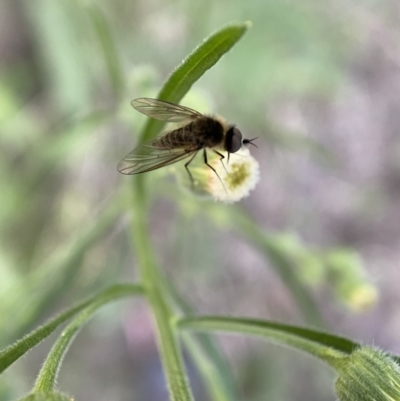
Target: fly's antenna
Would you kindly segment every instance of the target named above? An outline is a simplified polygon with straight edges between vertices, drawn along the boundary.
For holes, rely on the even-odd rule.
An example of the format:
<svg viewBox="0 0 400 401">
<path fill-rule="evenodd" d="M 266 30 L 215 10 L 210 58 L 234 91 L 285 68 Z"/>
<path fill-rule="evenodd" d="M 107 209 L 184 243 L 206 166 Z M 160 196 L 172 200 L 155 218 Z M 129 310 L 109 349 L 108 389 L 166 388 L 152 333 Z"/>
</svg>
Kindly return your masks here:
<svg viewBox="0 0 400 401">
<path fill-rule="evenodd" d="M 257 148 L 258 148 L 256 144 L 255 144 L 252 142 L 260 137 L 256 137 L 252 139 L 243 139 L 243 144 L 246 145 L 250 144 L 256 147 Z"/>
</svg>

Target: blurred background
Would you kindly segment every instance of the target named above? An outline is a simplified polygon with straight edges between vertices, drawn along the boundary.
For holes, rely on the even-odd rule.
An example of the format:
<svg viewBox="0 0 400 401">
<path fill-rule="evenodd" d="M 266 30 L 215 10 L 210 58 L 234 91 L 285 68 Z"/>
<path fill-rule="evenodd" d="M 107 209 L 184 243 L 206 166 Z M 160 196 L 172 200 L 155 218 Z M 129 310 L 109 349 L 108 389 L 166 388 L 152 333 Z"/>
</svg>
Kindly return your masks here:
<svg viewBox="0 0 400 401">
<path fill-rule="evenodd" d="M 119 174 L 115 166 L 133 147 L 146 118 L 129 106 L 136 97 L 155 97 L 168 75 L 206 36 L 232 21 L 252 21 L 253 26 L 227 55 L 200 79 L 181 103 L 201 111 L 218 113 L 239 127 L 246 138 L 258 137 L 258 149 L 250 150 L 261 166 L 261 182 L 239 208 L 202 201 L 178 190 L 175 178 L 165 170 L 148 174 L 151 233 L 160 267 L 198 314 L 220 314 L 264 318 L 295 324 L 318 326 L 365 343 L 372 343 L 394 353 L 400 353 L 399 263 L 400 251 L 400 3 L 394 0 L 342 1 L 253 0 L 249 2 L 218 0 L 197 2 L 150 0 L 125 1 L 55 0 L 18 1 L 2 0 L 0 16 L 0 317 L 0 344 L 3 348 L 66 307 L 110 284 L 132 280 L 137 276 L 126 212 L 131 178 Z M 57 385 L 78 400 L 168 400 L 154 337 L 151 317 L 145 301 L 134 299 L 105 307 L 78 336 L 66 358 Z M 331 372 L 303 355 L 252 339 L 219 335 L 217 339 L 231 365 L 239 400 L 334 400 Z M 43 360 L 56 337 L 52 337 L 10 368 L 0 379 L 0 400 L 9 401 L 28 392 Z M 269 245 L 266 249 L 234 224 L 242 215 L 267 237 Z M 186 362 L 197 401 L 210 399 L 189 356 Z M 301 308 L 289 280 L 296 281 L 315 305 L 313 310 Z"/>
</svg>

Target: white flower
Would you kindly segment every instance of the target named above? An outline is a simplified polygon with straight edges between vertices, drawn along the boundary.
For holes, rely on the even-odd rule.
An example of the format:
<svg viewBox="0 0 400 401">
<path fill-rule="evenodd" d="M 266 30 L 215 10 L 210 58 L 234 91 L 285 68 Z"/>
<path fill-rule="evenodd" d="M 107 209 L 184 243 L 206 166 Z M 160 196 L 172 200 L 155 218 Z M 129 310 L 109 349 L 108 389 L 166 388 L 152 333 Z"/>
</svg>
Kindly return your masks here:
<svg viewBox="0 0 400 401">
<path fill-rule="evenodd" d="M 218 157 L 214 157 L 209 162 L 216 172 L 207 166 L 204 166 L 207 170 L 205 189 L 214 199 L 228 203 L 236 202 L 249 195 L 250 191 L 254 189 L 260 178 L 259 165 L 256 159 L 250 153 L 246 147 L 242 147 L 238 152 L 230 154 L 228 163 L 227 156 L 221 161 Z"/>
</svg>

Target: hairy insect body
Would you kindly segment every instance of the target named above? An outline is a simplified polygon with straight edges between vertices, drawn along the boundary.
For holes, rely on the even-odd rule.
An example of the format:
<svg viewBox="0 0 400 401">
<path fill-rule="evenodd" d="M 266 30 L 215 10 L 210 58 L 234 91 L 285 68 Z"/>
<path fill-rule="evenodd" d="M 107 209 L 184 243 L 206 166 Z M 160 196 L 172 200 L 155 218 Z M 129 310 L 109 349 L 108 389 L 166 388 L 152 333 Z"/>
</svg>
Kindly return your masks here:
<svg viewBox="0 0 400 401">
<path fill-rule="evenodd" d="M 153 142 L 153 146 L 159 149 L 170 149 L 181 148 L 189 150 L 193 150 L 207 148 L 212 148 L 222 143 L 224 135 L 224 128 L 221 122 L 212 118 L 204 116 L 179 128 L 171 131 L 158 138 Z"/>
<path fill-rule="evenodd" d="M 188 167 L 199 151 L 201 151 L 204 163 L 218 175 L 215 170 L 208 162 L 207 150 L 219 155 L 221 163 L 225 157 L 223 153 L 227 154 L 229 163 L 229 155 L 238 151 L 243 145 L 252 144 L 253 139 L 243 139 L 240 130 L 233 125 L 228 124 L 221 118 L 217 116 L 207 116 L 187 107 L 161 100 L 146 98 L 141 98 L 131 101 L 132 106 L 143 114 L 160 121 L 175 123 L 180 123 L 181 126 L 166 132 L 149 142 L 144 142 L 130 152 L 118 165 L 118 169 L 121 173 L 130 175 L 148 172 L 181 161 L 188 159 L 184 166 L 193 184 L 193 178 Z"/>
</svg>

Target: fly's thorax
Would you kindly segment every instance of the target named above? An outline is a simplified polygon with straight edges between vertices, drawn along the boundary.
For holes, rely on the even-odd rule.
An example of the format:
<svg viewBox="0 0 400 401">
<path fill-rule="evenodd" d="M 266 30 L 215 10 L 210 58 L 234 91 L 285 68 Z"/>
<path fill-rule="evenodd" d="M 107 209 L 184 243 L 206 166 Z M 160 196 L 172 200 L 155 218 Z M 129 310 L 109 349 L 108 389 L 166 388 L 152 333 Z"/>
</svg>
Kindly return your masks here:
<svg viewBox="0 0 400 401">
<path fill-rule="evenodd" d="M 225 129 L 222 121 L 217 117 L 209 116 L 205 116 L 196 120 L 191 123 L 192 136 L 196 138 L 197 144 L 199 148 L 211 148 L 216 147 L 222 145 L 224 139 Z"/>
</svg>

